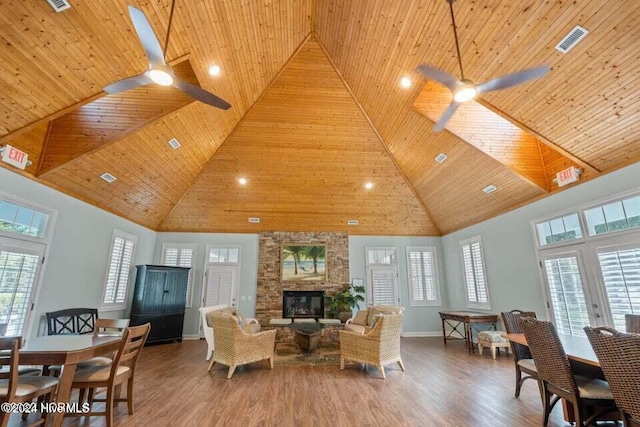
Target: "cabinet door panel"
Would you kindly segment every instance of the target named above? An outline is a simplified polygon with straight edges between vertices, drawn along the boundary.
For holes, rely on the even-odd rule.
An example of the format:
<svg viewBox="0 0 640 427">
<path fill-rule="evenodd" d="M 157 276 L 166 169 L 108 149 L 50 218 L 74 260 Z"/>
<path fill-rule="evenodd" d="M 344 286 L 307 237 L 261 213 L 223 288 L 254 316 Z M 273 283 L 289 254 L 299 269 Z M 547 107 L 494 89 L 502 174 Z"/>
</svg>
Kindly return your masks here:
<svg viewBox="0 0 640 427">
<path fill-rule="evenodd" d="M 163 315 L 161 329 L 162 327 L 162 339 L 177 339 L 181 340 L 183 331 L 184 314 L 173 314 L 169 315 Z"/>
<path fill-rule="evenodd" d="M 188 277 L 188 271 L 168 271 L 166 274 L 166 280 L 164 290 L 164 304 L 163 313 L 180 313 L 184 312 L 185 308 L 186 297 Z"/>
<path fill-rule="evenodd" d="M 151 314 L 152 313 L 162 313 L 165 283 L 167 275 L 167 271 L 163 271 L 148 269 L 142 286 L 136 286 L 136 295 L 134 299 L 134 311 L 137 313 Z"/>
</svg>

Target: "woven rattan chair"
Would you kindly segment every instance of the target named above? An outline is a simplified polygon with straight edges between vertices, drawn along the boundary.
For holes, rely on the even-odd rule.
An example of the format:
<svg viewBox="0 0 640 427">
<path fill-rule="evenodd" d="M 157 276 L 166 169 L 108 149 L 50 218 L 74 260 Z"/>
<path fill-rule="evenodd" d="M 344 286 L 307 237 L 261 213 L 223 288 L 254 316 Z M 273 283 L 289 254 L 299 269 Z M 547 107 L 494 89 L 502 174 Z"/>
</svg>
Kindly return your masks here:
<svg viewBox="0 0 640 427">
<path fill-rule="evenodd" d="M 532 379 L 537 382 L 542 396 L 542 389 L 538 379 L 537 370 L 530 351 L 528 347 L 511 341 L 510 343 L 514 359 L 516 374 L 516 378 L 515 397 L 518 398 L 521 391 L 521 387 L 525 380 Z M 501 315 L 507 333 L 524 333 L 520 324 L 520 318 L 525 317 L 537 318 L 535 312 L 526 312 L 518 310 L 513 310 L 508 312 L 502 312 Z M 527 374 L 523 377 L 523 373 Z"/>
<path fill-rule="evenodd" d="M 640 334 L 640 315 L 632 314 L 627 314 L 626 316 L 625 314 L 626 326 L 626 332 L 629 333 L 633 333 Z"/>
<path fill-rule="evenodd" d="M 375 365 L 378 369 L 382 378 L 386 378 L 384 369 L 384 365 L 396 362 L 404 372 L 405 369 L 401 358 L 400 343 L 400 338 L 403 318 L 403 314 L 395 314 L 381 316 L 370 332 L 363 335 L 355 332 L 340 330 L 340 367 L 343 371 L 346 360 Z"/>
<path fill-rule="evenodd" d="M 604 327 L 598 328 L 585 327 L 584 329 L 596 355 L 612 392 L 616 403 L 621 413 L 625 427 L 632 427 L 632 421 L 640 426 L 640 335 L 620 333 L 613 329 Z"/>
<path fill-rule="evenodd" d="M 209 372 L 216 362 L 229 366 L 227 379 L 231 378 L 237 366 L 269 359 L 270 368 L 273 369 L 273 360 L 275 345 L 276 329 L 251 334 L 243 331 L 235 318 L 227 314 L 214 316 L 213 325 L 213 331 L 215 347 L 208 369 Z"/>
<path fill-rule="evenodd" d="M 522 317 L 520 321 L 538 372 L 539 380 L 542 384 L 543 396 L 543 426 L 547 426 L 550 413 L 557 402 L 562 398 L 573 406 L 576 426 L 587 426 L 605 414 L 615 410 L 615 405 L 611 391 L 604 380 L 589 378 L 573 374 L 571 366 L 554 326 L 551 322 L 538 320 L 530 317 Z M 585 406 L 604 408 L 585 420 Z M 551 401 L 551 394 L 557 396 Z"/>
</svg>

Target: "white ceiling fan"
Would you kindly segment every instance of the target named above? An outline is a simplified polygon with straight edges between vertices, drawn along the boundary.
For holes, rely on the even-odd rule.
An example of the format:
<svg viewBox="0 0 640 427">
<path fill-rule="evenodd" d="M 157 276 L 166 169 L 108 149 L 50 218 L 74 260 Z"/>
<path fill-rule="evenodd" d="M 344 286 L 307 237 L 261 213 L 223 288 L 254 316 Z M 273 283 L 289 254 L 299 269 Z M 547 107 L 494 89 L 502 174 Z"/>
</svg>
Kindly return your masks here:
<svg viewBox="0 0 640 427">
<path fill-rule="evenodd" d="M 449 5 L 453 28 L 458 62 L 460 71 L 460 79 L 446 72 L 431 66 L 424 64 L 420 65 L 417 69 L 419 73 L 426 77 L 437 81 L 451 90 L 454 98 L 433 129 L 434 133 L 442 130 L 449 119 L 453 116 L 459 105 L 472 99 L 479 94 L 483 93 L 512 87 L 543 76 L 549 71 L 549 66 L 545 65 L 535 68 L 513 73 L 493 79 L 481 84 L 475 84 L 470 80 L 465 78 L 462 63 L 459 46 L 457 31 L 453 9 L 453 3 L 457 0 L 445 0 Z"/>
<path fill-rule="evenodd" d="M 175 4 L 175 0 L 172 3 L 164 50 L 162 48 L 145 14 L 140 10 L 132 6 L 128 6 L 129 14 L 137 35 L 149 61 L 149 68 L 141 74 L 121 80 L 106 86 L 103 90 L 109 94 L 113 94 L 153 83 L 163 86 L 172 86 L 192 97 L 206 104 L 225 110 L 229 109 L 231 105 L 222 99 L 198 86 L 178 80 L 172 69 L 165 61 Z"/>
</svg>

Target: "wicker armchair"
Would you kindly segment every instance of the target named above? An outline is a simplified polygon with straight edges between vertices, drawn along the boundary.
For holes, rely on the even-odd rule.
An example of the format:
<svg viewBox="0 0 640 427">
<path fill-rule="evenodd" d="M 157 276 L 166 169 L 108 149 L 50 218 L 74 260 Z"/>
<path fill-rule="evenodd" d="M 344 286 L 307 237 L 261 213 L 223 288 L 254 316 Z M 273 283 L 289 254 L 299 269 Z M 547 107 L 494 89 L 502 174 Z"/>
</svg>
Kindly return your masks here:
<svg viewBox="0 0 640 427">
<path fill-rule="evenodd" d="M 570 363 L 555 329 L 552 323 L 547 321 L 540 321 L 530 317 L 523 317 L 520 321 L 537 369 L 543 392 L 543 426 L 547 426 L 550 413 L 555 405 L 560 399 L 564 399 L 573 406 L 576 426 L 588 426 L 603 415 L 616 409 L 612 394 L 606 382 L 599 379 L 585 377 L 573 374 Z M 585 406 L 604 408 L 585 420 Z M 551 401 L 551 394 L 557 396 Z"/>
<path fill-rule="evenodd" d="M 528 347 L 521 344 L 516 343 L 512 341 L 510 343 L 514 360 L 516 372 L 516 378 L 515 397 L 518 398 L 520 394 L 522 384 L 528 379 L 533 379 L 537 382 L 542 396 L 542 389 L 538 379 L 538 374 L 530 351 Z M 507 333 L 524 333 L 520 324 L 520 318 L 527 317 L 536 318 L 535 312 L 526 312 L 518 310 L 513 310 L 509 312 L 502 312 L 501 315 Z M 522 373 L 527 374 L 523 377 Z"/>
<path fill-rule="evenodd" d="M 270 364 L 270 368 L 273 369 L 273 358 L 275 345 L 276 329 L 252 334 L 244 332 L 234 317 L 222 314 L 214 316 L 213 327 L 213 331 L 215 347 L 208 370 L 211 371 L 211 369 L 216 362 L 229 366 L 227 379 L 231 378 L 237 366 L 268 359 Z"/>
<path fill-rule="evenodd" d="M 626 332 L 629 333 L 633 333 L 640 334 L 640 315 L 634 314 L 627 314 L 625 315 L 626 323 Z"/>
<path fill-rule="evenodd" d="M 625 334 L 609 328 L 603 327 L 597 328 L 585 327 L 584 329 L 596 355 L 613 394 L 616 403 L 621 413 L 625 427 L 630 427 L 632 420 L 640 426 L 640 334 Z"/>
<path fill-rule="evenodd" d="M 401 369 L 405 370 L 401 357 L 400 346 L 400 337 L 403 318 L 402 314 L 382 315 L 369 333 L 363 335 L 349 331 L 340 331 L 340 369 L 344 369 L 345 360 L 349 360 L 362 363 L 374 365 L 378 368 L 382 378 L 386 378 L 384 369 L 384 365 L 390 363 L 397 362 Z"/>
</svg>

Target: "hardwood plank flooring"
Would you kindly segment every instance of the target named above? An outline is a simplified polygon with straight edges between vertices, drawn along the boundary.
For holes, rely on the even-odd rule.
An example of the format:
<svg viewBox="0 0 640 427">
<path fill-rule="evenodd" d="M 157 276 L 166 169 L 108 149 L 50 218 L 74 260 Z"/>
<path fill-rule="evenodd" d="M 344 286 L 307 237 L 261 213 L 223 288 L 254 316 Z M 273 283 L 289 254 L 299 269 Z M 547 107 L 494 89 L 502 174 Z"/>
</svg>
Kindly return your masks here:
<svg viewBox="0 0 640 427">
<path fill-rule="evenodd" d="M 513 397 L 515 377 L 512 358 L 502 353 L 494 362 L 487 351 L 483 356 L 468 354 L 463 342 L 451 342 L 445 348 L 441 338 L 402 338 L 402 351 L 406 372 L 402 372 L 396 364 L 387 366 L 387 380 L 379 379 L 377 369 L 370 367 L 365 373 L 360 365 L 350 364 L 341 372 L 338 366 L 312 367 L 275 367 L 272 372 L 265 361 L 237 369 L 231 381 L 226 379 L 227 368 L 216 364 L 211 373 L 207 373 L 208 364 L 204 359 L 206 348 L 204 340 L 144 347 L 139 363 L 135 387 L 135 415 L 129 416 L 123 403 L 115 411 L 115 426 L 426 426 L 455 427 L 540 426 L 541 405 L 535 383 L 527 381 L 518 400 Z M 103 417 L 67 419 L 64 425 L 97 427 L 106 425 Z M 553 412 L 549 425 L 555 427 L 569 425 L 562 420 L 562 409 L 558 406 Z M 10 425 L 23 425 L 15 415 Z"/>
</svg>

